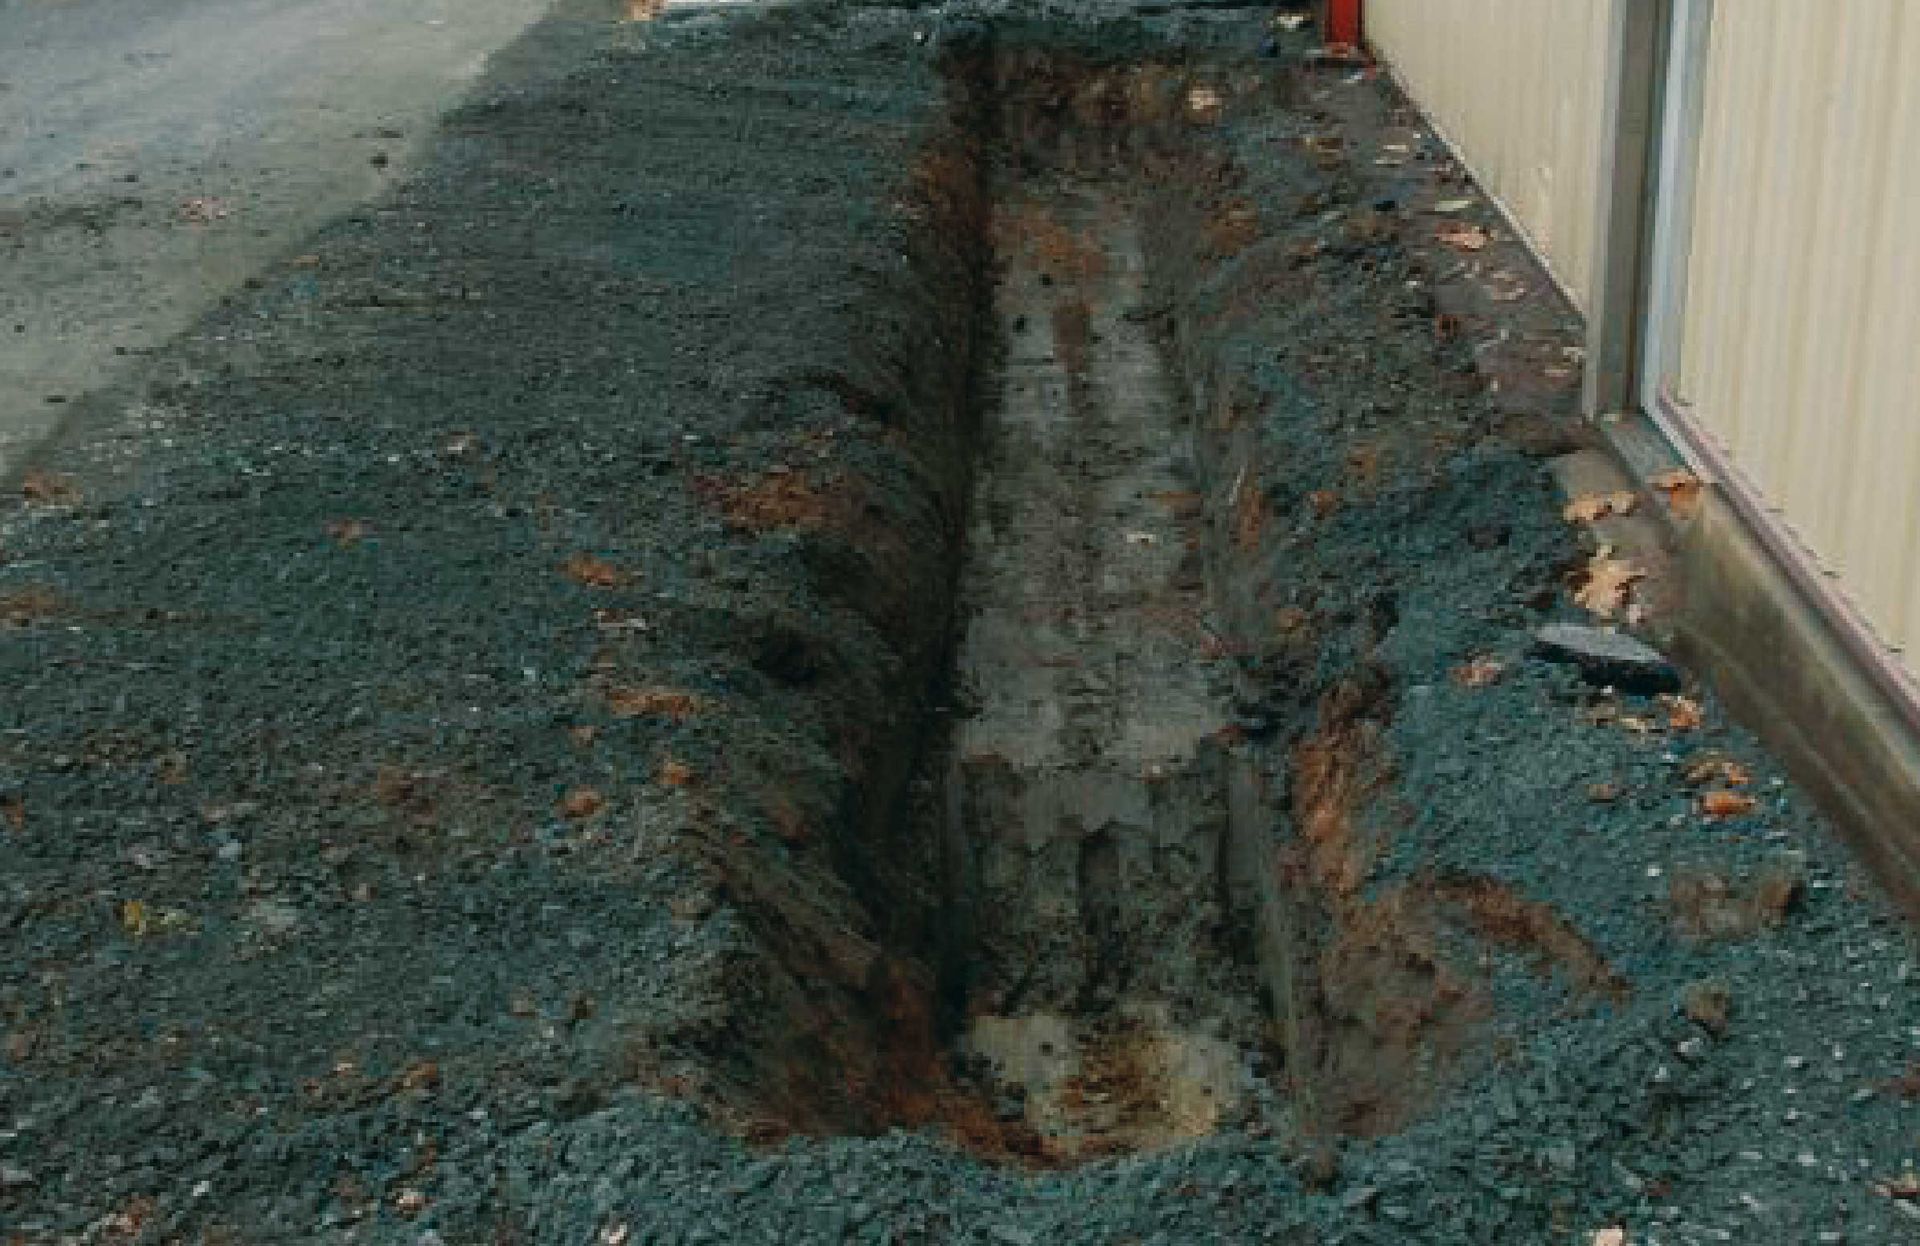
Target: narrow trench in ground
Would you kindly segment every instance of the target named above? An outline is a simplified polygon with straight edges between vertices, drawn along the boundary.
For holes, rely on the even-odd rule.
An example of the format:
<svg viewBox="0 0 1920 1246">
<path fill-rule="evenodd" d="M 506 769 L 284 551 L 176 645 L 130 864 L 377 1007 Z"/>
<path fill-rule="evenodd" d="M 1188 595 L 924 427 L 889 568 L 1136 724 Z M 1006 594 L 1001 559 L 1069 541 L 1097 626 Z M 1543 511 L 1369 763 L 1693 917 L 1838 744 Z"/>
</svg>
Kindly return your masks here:
<svg viewBox="0 0 1920 1246">
<path fill-rule="evenodd" d="M 1053 1165 L 1160 1147 L 1238 1123 L 1280 1127 L 1287 1107 L 1268 1075 L 1276 1044 L 1244 888 L 1234 874 L 1227 743 L 1234 708 L 1219 668 L 1209 598 L 1206 518 L 1182 392 L 1163 348 L 1143 240 L 1140 150 L 1158 123 L 1184 130 L 1217 106 L 1217 97 L 1176 70 L 1148 65 L 1104 71 L 1014 56 L 998 67 L 998 132 L 989 159 L 997 364 L 986 390 L 962 576 L 953 686 L 963 712 L 924 766 L 920 836 L 938 836 L 949 868 L 949 949 L 942 975 L 948 1060 L 974 1114 L 991 1117 L 987 1149 Z"/>
<path fill-rule="evenodd" d="M 1283 222 L 1336 215 L 1355 190 L 1302 150 L 1284 184 L 1301 192 L 1262 219 L 1223 135 L 1238 118 L 1295 106 L 1288 69 L 1211 73 L 1208 64 L 1083 54 L 1065 36 L 955 56 L 954 122 L 921 157 L 908 207 L 938 279 L 925 305 L 928 374 L 942 377 L 923 455 L 943 476 L 941 542 L 913 557 L 942 560 L 941 588 L 909 603 L 928 638 L 899 731 L 861 745 L 860 785 L 826 852 L 761 852 L 741 836 L 719 867 L 751 938 L 695 1026 L 635 1054 L 640 1074 L 714 1105 L 717 1118 L 752 1137 L 930 1128 L 990 1161 L 1062 1167 L 1237 1129 L 1280 1136 L 1319 1172 L 1331 1138 L 1393 1133 L 1436 1103 L 1493 1010 L 1485 967 L 1506 954 L 1564 980 L 1579 1008 L 1626 998 L 1628 985 L 1563 916 L 1488 873 L 1368 881 L 1400 815 L 1385 737 L 1400 702 L 1390 669 L 1372 655 L 1397 622 L 1397 590 L 1372 560 L 1314 549 L 1313 528 L 1281 525 L 1270 489 L 1290 472 L 1328 472 L 1276 454 L 1343 460 L 1363 495 L 1392 443 L 1328 424 L 1247 378 L 1256 361 L 1229 329 L 1267 299 L 1317 296 L 1299 267 L 1317 253 Z M 1349 281 L 1379 260 L 1376 209 L 1348 211 L 1341 238 L 1357 257 L 1325 280 Z M 1472 431 L 1408 425 L 1406 476 Z M 1331 598 L 1312 614 L 1289 605 L 1288 567 Z M 935 714 L 942 627 L 950 630 L 946 715 Z M 1456 373 L 1436 364 L 1424 381 L 1437 394 Z M 1310 324 L 1288 353 L 1318 354 Z M 896 579 L 852 571 L 842 589 Z M 951 618 L 943 570 L 959 559 Z"/>
</svg>

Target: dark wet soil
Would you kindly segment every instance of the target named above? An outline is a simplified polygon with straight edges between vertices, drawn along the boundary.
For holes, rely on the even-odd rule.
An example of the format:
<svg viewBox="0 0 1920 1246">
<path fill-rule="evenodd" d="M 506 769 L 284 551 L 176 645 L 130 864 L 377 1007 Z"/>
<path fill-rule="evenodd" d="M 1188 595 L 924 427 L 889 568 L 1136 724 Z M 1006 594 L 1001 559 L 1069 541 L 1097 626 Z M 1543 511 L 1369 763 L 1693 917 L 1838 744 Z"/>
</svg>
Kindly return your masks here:
<svg viewBox="0 0 1920 1246">
<path fill-rule="evenodd" d="M 1583 538 L 1561 520 L 1548 458 L 1580 440 L 1565 407 L 1570 322 L 1536 307 L 1516 351 L 1433 232 L 1443 156 L 1424 138 L 1383 148 L 1394 102 L 1378 79 L 1306 70 L 1258 10 L 1184 10 L 1110 21 L 838 5 L 622 21 L 568 7 L 499 60 L 418 175 L 171 347 L 135 387 L 102 395 L 17 486 L 0 545 L 0 1222 L 16 1241 L 1586 1242 L 1615 1225 L 1639 1242 L 1908 1240 L 1920 1013 L 1907 934 L 1774 764 L 1695 687 L 1701 721 L 1531 657 L 1533 628 L 1581 614 L 1564 591 Z M 1752 807 L 1711 817 L 1703 794 L 1736 788 Z"/>
</svg>

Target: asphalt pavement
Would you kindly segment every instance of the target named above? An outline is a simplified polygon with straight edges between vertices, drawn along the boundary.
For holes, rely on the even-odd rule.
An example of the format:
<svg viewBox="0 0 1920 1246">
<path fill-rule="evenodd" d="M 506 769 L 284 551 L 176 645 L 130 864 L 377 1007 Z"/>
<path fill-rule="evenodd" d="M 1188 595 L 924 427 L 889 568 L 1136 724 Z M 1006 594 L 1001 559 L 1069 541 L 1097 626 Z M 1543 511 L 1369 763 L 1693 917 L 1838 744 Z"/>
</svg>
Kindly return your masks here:
<svg viewBox="0 0 1920 1246">
<path fill-rule="evenodd" d="M 133 5 L 107 0 L 3 0 L 0 4 L 0 480 L 18 471 L 23 456 L 58 426 L 80 397 L 123 376 L 127 359 L 162 344 L 321 224 L 374 195 L 406 168 L 417 141 L 480 73 L 488 57 L 548 8 L 548 0 L 170 0 Z"/>
</svg>

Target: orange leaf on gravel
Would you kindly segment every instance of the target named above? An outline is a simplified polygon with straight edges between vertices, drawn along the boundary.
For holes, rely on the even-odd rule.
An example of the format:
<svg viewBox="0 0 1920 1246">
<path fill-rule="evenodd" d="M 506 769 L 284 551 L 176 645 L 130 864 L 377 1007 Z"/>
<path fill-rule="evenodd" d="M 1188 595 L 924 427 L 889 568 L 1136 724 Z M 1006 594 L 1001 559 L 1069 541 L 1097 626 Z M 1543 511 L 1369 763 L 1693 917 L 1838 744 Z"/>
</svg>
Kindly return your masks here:
<svg viewBox="0 0 1920 1246">
<path fill-rule="evenodd" d="M 373 533 L 372 525 L 360 519 L 337 519 L 325 524 L 325 534 L 342 548 L 350 548 L 365 539 Z"/>
<path fill-rule="evenodd" d="M 1689 518 L 1697 512 L 1704 488 L 1703 483 L 1697 475 L 1687 469 L 1675 469 L 1652 477 L 1649 481 L 1651 487 L 1663 494 L 1671 510 L 1678 518 Z"/>
<path fill-rule="evenodd" d="M 575 582 L 589 587 L 604 588 L 618 587 L 626 581 L 626 576 L 619 568 L 601 559 L 585 554 L 574 554 L 562 566 L 563 574 Z"/>
<path fill-rule="evenodd" d="M 1493 685 L 1501 679 L 1505 670 L 1504 664 L 1491 656 L 1479 655 L 1453 668 L 1451 675 L 1454 682 L 1463 688 L 1481 688 Z"/>
<path fill-rule="evenodd" d="M 567 817 L 575 820 L 590 818 L 602 811 L 606 804 L 604 796 L 597 790 L 591 787 L 578 787 L 569 792 L 563 799 L 560 806 L 561 812 Z"/>
<path fill-rule="evenodd" d="M 662 763 L 659 774 L 660 782 L 666 786 L 680 788 L 690 786 L 694 780 L 694 771 L 683 763 L 670 759 Z"/>
<path fill-rule="evenodd" d="M 700 699 L 692 693 L 677 689 L 617 687 L 608 691 L 605 698 L 608 706 L 615 714 L 623 717 L 646 716 L 665 717 L 678 723 L 698 713 L 701 707 Z"/>
<path fill-rule="evenodd" d="M 1682 777 L 1691 786 L 1701 786 L 1718 781 L 1730 787 L 1742 787 L 1751 783 L 1751 774 L 1741 763 L 1719 754 L 1709 754 L 1693 759 L 1683 771 Z"/>
<path fill-rule="evenodd" d="M 1660 703 L 1666 712 L 1670 729 L 1677 731 L 1692 731 L 1701 729 L 1704 720 L 1702 707 L 1690 698 L 1675 695 L 1661 697 Z"/>
<path fill-rule="evenodd" d="M 1629 490 L 1585 494 L 1576 498 L 1567 505 L 1562 513 L 1568 522 L 1594 523 L 1611 515 L 1626 515 L 1631 513 L 1637 504 L 1637 495 Z"/>
<path fill-rule="evenodd" d="M 1726 790 L 1716 790 L 1705 793 L 1701 799 L 1701 807 L 1704 815 L 1717 820 L 1730 819 L 1747 815 L 1755 810 L 1758 802 L 1752 797 L 1742 793 Z"/>
<path fill-rule="evenodd" d="M 26 824 L 26 806 L 23 798 L 16 796 L 0 797 L 0 817 L 13 832 L 23 832 Z"/>
<path fill-rule="evenodd" d="M 21 480 L 20 489 L 21 496 L 28 502 L 49 505 L 68 505 L 79 501 L 79 491 L 68 477 L 36 469 L 28 472 Z"/>
<path fill-rule="evenodd" d="M 431 1060 L 419 1060 L 408 1066 L 399 1077 L 399 1088 L 406 1090 L 433 1090 L 439 1085 L 441 1078 L 439 1066 Z"/>
<path fill-rule="evenodd" d="M 1645 571 L 1631 561 L 1611 557 L 1611 547 L 1603 547 L 1590 561 L 1584 571 L 1584 581 L 1575 593 L 1575 602 L 1600 618 L 1612 618 L 1624 609 L 1633 585 L 1645 577 Z"/>
<path fill-rule="evenodd" d="M 1491 235 L 1481 226 L 1474 224 L 1456 224 L 1443 226 L 1436 234 L 1437 240 L 1457 250 L 1471 252 L 1483 251 L 1492 241 Z"/>
</svg>

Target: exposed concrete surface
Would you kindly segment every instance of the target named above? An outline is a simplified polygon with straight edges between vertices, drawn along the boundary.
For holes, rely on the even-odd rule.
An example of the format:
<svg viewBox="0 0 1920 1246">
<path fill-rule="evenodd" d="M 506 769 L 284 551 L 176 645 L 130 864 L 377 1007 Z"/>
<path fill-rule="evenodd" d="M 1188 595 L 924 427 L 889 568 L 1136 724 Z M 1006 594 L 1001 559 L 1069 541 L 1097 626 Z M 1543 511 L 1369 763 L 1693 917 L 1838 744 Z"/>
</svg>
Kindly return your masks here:
<svg viewBox="0 0 1920 1246">
<path fill-rule="evenodd" d="M 122 356 L 159 345 L 316 226 L 374 194 L 404 167 L 415 142 L 478 74 L 489 52 L 505 44 L 548 7 L 549 0 L 183 0 L 131 5 L 102 0 L 9 0 L 0 6 L 0 477 L 58 424 L 74 399 L 123 375 Z"/>
<path fill-rule="evenodd" d="M 1664 623 L 1682 657 L 1709 677 L 1734 713 L 1786 763 L 1795 778 L 1818 795 L 1823 807 L 1890 896 L 1910 914 L 1920 913 L 1920 744 L 1900 715 L 1717 488 L 1705 488 L 1697 505 L 1685 511 L 1654 504 L 1631 519 L 1641 526 L 1628 548 L 1666 547 L 1658 556 L 1671 564 L 1659 574 L 1670 582 Z M 1640 484 L 1679 465 L 1679 457 L 1645 416 L 1615 416 L 1599 423 L 1616 466 L 1614 482 Z"/>
</svg>

